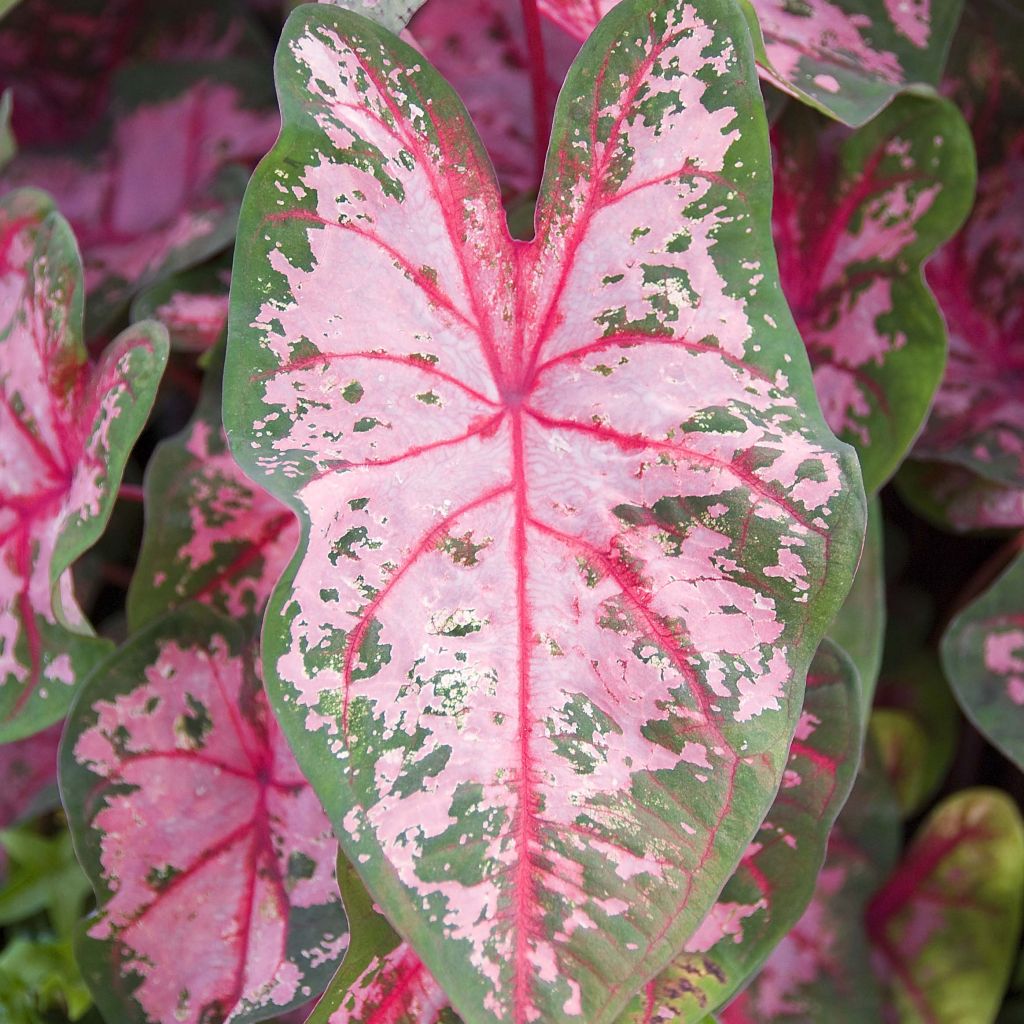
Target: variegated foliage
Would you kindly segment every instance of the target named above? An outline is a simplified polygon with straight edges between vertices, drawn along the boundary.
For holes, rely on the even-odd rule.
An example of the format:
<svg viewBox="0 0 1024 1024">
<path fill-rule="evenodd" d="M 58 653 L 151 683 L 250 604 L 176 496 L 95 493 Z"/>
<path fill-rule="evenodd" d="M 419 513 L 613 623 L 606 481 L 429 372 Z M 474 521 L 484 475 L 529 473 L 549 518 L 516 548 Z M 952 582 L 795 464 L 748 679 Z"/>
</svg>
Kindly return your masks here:
<svg viewBox="0 0 1024 1024">
<path fill-rule="evenodd" d="M 961 0 L 782 0 L 749 0 L 750 19 L 756 38 L 760 74 L 775 85 L 850 126 L 867 124 L 897 93 L 917 84 L 937 85 L 960 11 Z M 582 41 L 601 18 L 619 0 L 538 0 L 543 11 Z"/>
<path fill-rule="evenodd" d="M 209 367 L 201 401 L 191 423 L 182 434 L 162 442 L 147 467 L 145 499 L 146 530 L 128 597 L 128 620 L 133 629 L 159 617 L 164 611 L 191 600 L 211 605 L 258 634 L 267 598 L 298 543 L 298 524 L 292 512 L 245 477 L 229 453 L 221 425 L 221 387 L 222 351 L 215 351 Z"/>
<path fill-rule="evenodd" d="M 680 1024 L 703 1021 L 708 1011 L 724 1003 L 760 965 L 779 938 L 788 931 L 809 900 L 831 826 L 848 793 L 856 768 L 860 745 L 858 680 L 852 663 L 826 640 L 811 667 L 805 704 L 780 791 L 768 815 L 720 897 L 681 955 L 637 995 L 616 1024 Z M 354 923 L 351 955 L 308 1024 L 442 1024 L 454 1018 L 445 993 L 408 944 L 402 942 L 361 893 L 351 867 L 342 865 L 350 874 L 341 888 Z"/>
<path fill-rule="evenodd" d="M 24 737 L 60 719 L 70 703 L 74 684 L 106 653 L 110 644 L 94 636 L 75 600 L 70 567 L 98 539 L 110 514 L 127 456 L 147 417 L 167 354 L 166 332 L 159 325 L 146 321 L 127 330 L 106 348 L 98 364 L 90 363 L 82 342 L 83 286 L 81 260 L 70 228 L 43 193 L 23 189 L 0 200 L 0 741 Z"/>
<path fill-rule="evenodd" d="M 943 666 L 961 706 L 980 731 L 1017 764 L 1024 769 L 1024 555 L 1018 555 L 988 590 L 969 605 L 950 623 L 942 642 Z"/>
<path fill-rule="evenodd" d="M 259 1021 L 304 1003 L 323 989 L 347 946 L 347 929 L 335 882 L 336 843 L 319 802 L 300 772 L 268 707 L 259 678 L 257 650 L 247 631 L 211 610 L 192 603 L 138 632 L 88 680 L 70 717 L 62 749 L 61 785 L 79 857 L 95 888 L 98 910 L 80 929 L 75 956 L 106 1020 L 135 1024 L 199 1024 Z M 187 805 L 189 814 L 169 812 Z"/>
<path fill-rule="evenodd" d="M 767 133 L 743 16 L 723 0 L 698 13 L 687 4 L 629 0 L 590 37 L 561 94 L 533 242 L 515 244 L 508 236 L 496 181 L 461 104 L 424 58 L 360 16 L 323 6 L 296 11 L 283 34 L 277 70 L 285 123 L 281 139 L 252 181 L 242 213 L 232 301 L 224 413 L 240 463 L 300 513 L 304 540 L 267 613 L 264 660 L 274 705 L 361 878 L 468 1022 L 613 1022 L 639 986 L 669 963 L 703 919 L 768 811 L 799 716 L 806 665 L 853 577 L 864 517 L 856 462 L 820 420 L 801 344 L 779 292 L 770 240 Z"/>
<path fill-rule="evenodd" d="M 974 195 L 974 158 L 969 132 L 961 114 L 945 100 L 902 97 L 861 130 L 851 133 L 825 125 L 810 112 L 795 106 L 773 129 L 776 185 L 772 218 L 783 287 L 809 352 L 819 399 L 832 430 L 858 449 L 867 490 L 878 489 L 893 472 L 920 431 L 945 366 L 946 333 L 941 315 L 923 279 L 922 262 L 964 222 Z"/>
<path fill-rule="evenodd" d="M 269 80 L 259 65 L 232 60 L 154 62 L 135 66 L 118 75 L 109 136 L 79 151 L 24 150 L 0 174 L 3 187 L 31 185 L 48 189 L 74 228 L 84 255 L 88 295 L 86 332 L 91 336 L 109 324 L 136 291 L 160 277 L 200 262 L 230 244 L 235 232 L 238 205 L 252 164 L 269 148 L 277 132 L 278 120 L 270 105 Z"/>
<path fill-rule="evenodd" d="M 856 785 L 830 836 L 827 854 L 809 907 L 789 934 L 783 939 L 746 991 L 719 1016 L 723 1024 L 804 1024 L 827 1021 L 831 1024 L 878 1024 L 883 1020 L 881 991 L 871 966 L 871 953 L 864 924 L 867 905 L 897 863 L 901 838 L 899 807 L 869 743 Z"/>
</svg>

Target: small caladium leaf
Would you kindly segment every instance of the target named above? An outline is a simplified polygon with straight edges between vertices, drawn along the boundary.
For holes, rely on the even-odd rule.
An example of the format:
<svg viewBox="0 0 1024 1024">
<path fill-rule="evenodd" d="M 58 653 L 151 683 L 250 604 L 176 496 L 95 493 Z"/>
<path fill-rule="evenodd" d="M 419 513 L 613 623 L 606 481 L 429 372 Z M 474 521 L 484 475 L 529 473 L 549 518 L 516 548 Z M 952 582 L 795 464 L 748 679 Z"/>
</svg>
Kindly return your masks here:
<svg viewBox="0 0 1024 1024">
<path fill-rule="evenodd" d="M 268 708 L 258 674 L 256 648 L 244 629 L 210 610 L 194 604 L 174 612 L 133 636 L 86 684 L 68 722 L 61 754 L 61 785 L 78 855 L 95 888 L 98 910 L 80 932 L 77 954 L 85 978 L 107 1020 L 136 1024 L 196 1024 L 259 1021 L 307 1001 L 325 986 L 347 943 L 347 932 L 333 873 L 337 847 L 322 808 L 300 772 Z M 168 806 L 189 807 L 188 815 L 167 814 Z"/>
<path fill-rule="evenodd" d="M 618 1024 L 699 1024 L 708 1012 L 721 1006 L 758 970 L 781 939 L 789 932 L 809 903 L 825 853 L 828 836 L 854 782 L 862 741 L 859 683 L 854 665 L 839 648 L 824 640 L 808 673 L 805 703 L 780 790 L 769 813 L 716 904 L 680 956 L 639 994 Z"/>
<path fill-rule="evenodd" d="M 1018 765 L 1024 768 L 1024 620 L 1024 555 L 1017 555 L 991 587 L 956 616 L 943 637 L 941 648 L 943 667 L 961 707 L 984 735 Z"/>
<path fill-rule="evenodd" d="M 458 1024 L 458 1019 L 450 1008 L 447 996 L 408 944 L 404 943 L 375 906 L 354 869 L 342 856 L 337 864 L 339 888 L 352 929 L 350 945 L 341 968 L 306 1024 Z"/>
<path fill-rule="evenodd" d="M 942 318 L 922 276 L 922 262 L 959 227 L 970 208 L 974 191 L 973 148 L 965 120 L 950 102 L 936 98 L 902 97 L 860 131 L 849 133 L 824 124 L 807 109 L 795 106 L 772 128 L 775 162 L 774 231 L 783 287 L 808 349 L 819 399 L 832 430 L 858 449 L 867 490 L 877 490 L 893 472 L 920 431 L 945 365 L 946 335 Z"/>
<path fill-rule="evenodd" d="M 899 808 L 869 743 L 856 785 L 829 838 L 827 855 L 811 903 L 792 931 L 783 939 L 746 991 L 719 1015 L 723 1024 L 806 1024 L 812 1020 L 840 1024 L 876 1024 L 883 1019 L 881 994 L 871 966 L 871 953 L 863 921 L 867 904 L 896 864 L 902 837 Z"/>
<path fill-rule="evenodd" d="M 213 352 L 199 405 L 190 425 L 180 434 L 161 443 L 147 466 L 145 489 L 146 526 L 141 549 L 127 599 L 128 623 L 134 630 L 190 599 L 208 604 L 258 633 L 267 599 L 298 543 L 298 525 L 294 513 L 246 479 L 228 450 L 221 423 L 221 386 L 223 350 Z"/>
<path fill-rule="evenodd" d="M 543 110 L 544 128 L 551 115 L 551 108 L 580 43 L 545 19 L 542 25 L 543 62 L 541 96 L 536 96 L 538 82 L 531 76 L 532 62 L 521 5 L 503 0 L 431 0 L 409 25 L 417 45 L 464 101 L 492 161 L 506 201 L 514 207 L 517 200 L 535 195 L 543 156 L 545 132 L 538 133 L 535 122 Z"/>
<path fill-rule="evenodd" d="M 4 829 L 17 822 L 32 812 L 43 792 L 49 787 L 55 787 L 57 771 L 57 751 L 61 729 L 59 723 L 41 732 L 21 740 L 0 746 L 0 779 L 4 780 L 0 794 L 0 829 Z"/>
<path fill-rule="evenodd" d="M 87 332 L 90 337 L 104 327 L 137 290 L 163 276 L 202 261 L 229 244 L 234 235 L 238 205 L 251 166 L 272 144 L 279 123 L 269 104 L 269 83 L 261 68 L 246 62 L 219 61 L 138 65 L 120 74 L 112 134 L 100 147 L 77 158 L 45 152 L 22 152 L 1 176 L 6 186 L 29 184 L 49 190 L 71 223 L 83 249 L 89 298 Z M 151 188 L 153 168 L 159 168 L 161 188 Z"/>
<path fill-rule="evenodd" d="M 894 481 L 902 500 L 921 516 L 944 529 L 960 532 L 979 530 L 1016 529 L 1024 527 L 1024 487 L 1013 488 L 988 480 L 966 468 L 946 463 L 919 461 L 915 459 L 904 464 Z"/>
<path fill-rule="evenodd" d="M 872 900 L 867 916 L 867 926 L 875 955 L 875 968 L 884 983 L 893 1019 L 910 1024 L 986 1024 L 996 1017 L 1017 953 L 1024 896 L 1024 824 L 1012 799 L 996 789 L 978 789 L 960 791 L 939 805 L 920 828 L 899 867 Z"/>
<path fill-rule="evenodd" d="M 131 304 L 131 320 L 156 319 L 168 328 L 172 350 L 207 354 L 223 338 L 227 326 L 230 273 L 230 256 L 222 256 L 210 262 L 167 277 L 138 294 Z"/>
<path fill-rule="evenodd" d="M 769 181 L 766 127 L 742 17 L 725 2 L 702 8 L 650 0 L 619 7 L 586 44 L 561 93 L 534 242 L 512 244 L 489 163 L 460 102 L 424 58 L 362 17 L 321 5 L 300 8 L 286 26 L 276 67 L 286 127 L 247 192 L 235 260 L 224 418 L 242 466 L 300 511 L 305 538 L 267 613 L 263 651 L 274 705 L 372 895 L 469 1021 L 612 1022 L 637 987 L 667 964 L 704 917 L 770 807 L 802 701 L 802 681 L 817 642 L 848 589 L 861 543 L 863 498 L 854 461 L 819 419 L 801 345 L 777 289 L 768 226 Z"/>
<path fill-rule="evenodd" d="M 27 736 L 62 718 L 71 701 L 73 685 L 110 649 L 107 642 L 95 637 L 73 597 L 70 565 L 99 538 L 110 515 L 127 457 L 146 419 L 167 357 L 166 331 L 154 322 L 139 323 L 109 344 L 97 366 L 90 363 L 81 338 L 83 291 L 81 261 L 71 230 L 42 193 L 24 189 L 0 200 L 0 742 Z"/>
<path fill-rule="evenodd" d="M 863 551 L 853 585 L 845 602 L 828 630 L 827 636 L 849 656 L 857 670 L 861 694 L 862 724 L 866 726 L 882 662 L 886 624 L 886 609 L 883 518 L 880 501 L 877 496 L 868 503 L 868 522 Z"/>
<path fill-rule="evenodd" d="M 960 0 L 916 0 L 911 4 L 888 0 L 748 0 L 760 74 L 774 84 L 825 113 L 855 128 L 868 122 L 901 91 L 917 84 L 937 85 L 961 8 Z M 541 10 L 578 38 L 583 40 L 598 22 L 619 0 L 538 0 Z"/>
</svg>

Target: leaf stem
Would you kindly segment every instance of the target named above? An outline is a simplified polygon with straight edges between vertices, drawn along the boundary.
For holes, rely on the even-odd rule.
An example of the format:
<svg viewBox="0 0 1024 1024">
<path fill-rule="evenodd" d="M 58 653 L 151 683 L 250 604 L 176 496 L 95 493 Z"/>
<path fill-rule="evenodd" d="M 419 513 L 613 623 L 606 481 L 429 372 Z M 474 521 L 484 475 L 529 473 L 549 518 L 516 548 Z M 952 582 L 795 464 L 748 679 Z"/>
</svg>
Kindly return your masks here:
<svg viewBox="0 0 1024 1024">
<path fill-rule="evenodd" d="M 543 175 L 546 154 L 551 129 L 548 90 L 548 79 L 540 17 L 536 0 L 521 0 L 528 49 L 533 106 L 534 136 L 537 181 L 539 185 Z"/>
<path fill-rule="evenodd" d="M 144 501 L 144 489 L 142 485 L 127 483 L 123 482 L 120 486 L 118 494 L 119 498 L 124 500 L 141 503 Z"/>
</svg>

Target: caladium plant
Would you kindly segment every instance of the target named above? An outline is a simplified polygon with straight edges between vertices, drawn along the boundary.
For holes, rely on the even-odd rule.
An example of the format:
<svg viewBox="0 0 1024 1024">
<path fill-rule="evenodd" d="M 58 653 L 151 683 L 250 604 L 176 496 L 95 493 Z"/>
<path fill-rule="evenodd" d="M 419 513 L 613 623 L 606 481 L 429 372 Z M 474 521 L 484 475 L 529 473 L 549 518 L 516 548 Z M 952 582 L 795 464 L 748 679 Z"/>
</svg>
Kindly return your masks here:
<svg viewBox="0 0 1024 1024">
<path fill-rule="evenodd" d="M 1008 983 L 1024 904 L 1019 766 L 1019 547 L 1024 487 L 1014 467 L 1020 299 L 1014 177 L 1019 159 L 1024 11 L 969 4 L 937 97 L 958 0 L 330 0 L 302 7 L 293 0 L 0 0 L 0 196 L 0 312 L 0 711 L 0 846 L 11 854 L 0 884 L 0 1017 L 15 1024 L 674 1024 L 722 1022 L 1013 1024 L 1024 980 Z M 975 181 L 971 134 L 981 169 L 981 199 L 961 230 Z M 946 355 L 946 321 L 953 336 L 951 368 L 931 406 Z M 63 732 L 58 808 L 54 747 Z M 270 86 L 275 42 L 280 114 Z"/>
<path fill-rule="evenodd" d="M 708 21 L 683 4 L 629 3 L 615 10 L 588 41 L 562 88 L 532 243 L 510 242 L 496 184 L 461 104 L 425 60 L 365 19 L 330 7 L 303 7 L 288 21 L 277 61 L 284 130 L 247 191 L 236 257 L 225 396 L 228 431 L 241 464 L 301 512 L 303 545 L 271 602 L 264 634 L 265 668 L 275 706 L 356 870 L 469 1020 L 613 1021 L 639 983 L 665 966 L 700 922 L 768 809 L 799 712 L 805 665 L 849 584 L 861 540 L 863 507 L 856 465 L 820 421 L 797 335 L 778 293 L 769 238 L 766 130 L 740 14 L 723 4 Z M 387 296 L 383 323 L 362 297 Z M 352 283 L 339 292 L 334 268 L 347 265 Z"/>
<path fill-rule="evenodd" d="M 69 567 L 99 537 L 110 514 L 128 452 L 144 423 L 167 355 L 166 330 L 156 323 L 142 322 L 124 332 L 105 351 L 97 365 L 89 360 L 82 342 L 83 278 L 80 257 L 69 227 L 42 193 L 25 189 L 0 200 L 0 741 L 26 736 L 62 718 L 70 703 L 74 685 L 109 649 L 109 642 L 94 636 L 75 600 Z"/>
</svg>

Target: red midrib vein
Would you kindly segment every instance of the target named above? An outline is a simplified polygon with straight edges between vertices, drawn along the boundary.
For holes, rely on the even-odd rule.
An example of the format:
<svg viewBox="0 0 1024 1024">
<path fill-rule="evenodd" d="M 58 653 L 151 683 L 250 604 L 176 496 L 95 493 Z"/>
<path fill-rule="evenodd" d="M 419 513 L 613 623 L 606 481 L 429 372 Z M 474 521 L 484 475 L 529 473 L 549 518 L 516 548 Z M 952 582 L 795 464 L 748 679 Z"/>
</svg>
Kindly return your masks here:
<svg viewBox="0 0 1024 1024">
<path fill-rule="evenodd" d="M 533 758 L 530 741 L 532 729 L 530 671 L 530 656 L 532 629 L 527 581 L 527 561 L 528 557 L 526 527 L 528 508 L 522 416 L 521 409 L 511 411 L 512 425 L 514 517 L 514 548 L 518 629 L 518 698 L 519 726 L 518 741 L 520 754 L 516 837 L 518 853 L 514 881 L 514 926 L 515 933 L 513 1011 L 514 1024 L 525 1024 L 530 1018 L 527 1011 L 532 1007 L 532 969 L 529 961 L 530 941 L 537 931 L 537 897 L 533 866 L 533 848 L 537 841 L 538 827 Z"/>
</svg>

